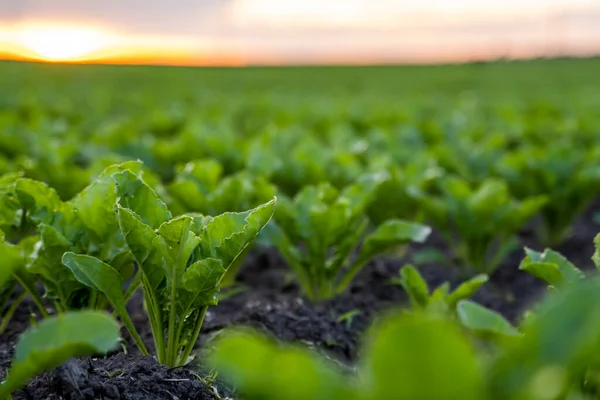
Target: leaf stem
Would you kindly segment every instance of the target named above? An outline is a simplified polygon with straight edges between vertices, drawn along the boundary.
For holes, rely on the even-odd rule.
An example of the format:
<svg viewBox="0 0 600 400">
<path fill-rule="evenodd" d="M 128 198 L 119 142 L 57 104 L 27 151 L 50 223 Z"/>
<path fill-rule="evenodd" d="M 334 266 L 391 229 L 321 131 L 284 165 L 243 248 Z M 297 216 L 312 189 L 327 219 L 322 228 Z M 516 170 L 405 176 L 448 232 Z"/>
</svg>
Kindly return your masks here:
<svg viewBox="0 0 600 400">
<path fill-rule="evenodd" d="M 142 281 L 142 274 L 141 270 L 142 269 L 138 270 L 134 277 L 131 281 L 124 295 L 124 300 L 126 304 L 127 302 L 139 287 Z"/>
<path fill-rule="evenodd" d="M 183 351 L 178 360 L 178 365 L 183 365 L 186 361 L 194 347 L 201 330 L 206 313 L 208 309 L 208 306 L 204 306 L 200 311 L 195 324 L 194 328 L 187 344 Z"/>
<path fill-rule="evenodd" d="M 97 305 L 98 295 L 98 291 L 96 290 L 90 289 L 91 293 L 88 302 L 88 308 L 95 309 L 96 309 Z"/>
<path fill-rule="evenodd" d="M 360 270 L 364 267 L 368 260 L 361 259 L 359 258 L 352 264 L 346 273 L 337 286 L 335 293 L 339 294 L 343 293 L 352 282 Z"/>
<path fill-rule="evenodd" d="M 154 293 L 147 280 L 143 275 L 142 279 L 143 285 L 145 289 L 144 292 L 145 301 L 151 327 L 157 355 L 158 362 L 162 364 L 166 364 L 167 360 L 166 361 L 165 348 L 164 331 L 161 314 Z"/>
<path fill-rule="evenodd" d="M 149 354 L 147 349 L 141 338 L 138 333 L 132 321 L 125 308 L 121 307 L 124 308 L 119 312 L 121 320 L 142 354 L 142 355 L 146 356 Z"/>
<path fill-rule="evenodd" d="M 2 317 L 2 322 L 0 325 L 0 334 L 4 332 L 7 327 L 9 322 L 20 304 L 24 298 L 27 294 L 27 291 L 24 290 L 18 297 L 14 299 L 10 307 L 7 311 Z"/>
<path fill-rule="evenodd" d="M 27 278 L 22 276 L 19 272 L 14 274 L 15 278 L 19 283 L 31 297 L 33 301 L 36 305 L 41 313 L 42 317 L 47 318 L 50 316 L 44 305 L 42 299 L 37 291 L 31 282 Z"/>
<path fill-rule="evenodd" d="M 186 245 L 190 230 L 191 219 L 187 219 L 183 227 L 176 259 L 175 264 L 172 268 L 170 299 L 169 321 L 168 326 L 167 365 L 174 366 L 176 361 L 177 344 L 180 339 L 177 334 L 176 317 L 177 280 L 179 271 L 184 269 L 187 260 L 182 260 L 182 254 Z"/>
</svg>

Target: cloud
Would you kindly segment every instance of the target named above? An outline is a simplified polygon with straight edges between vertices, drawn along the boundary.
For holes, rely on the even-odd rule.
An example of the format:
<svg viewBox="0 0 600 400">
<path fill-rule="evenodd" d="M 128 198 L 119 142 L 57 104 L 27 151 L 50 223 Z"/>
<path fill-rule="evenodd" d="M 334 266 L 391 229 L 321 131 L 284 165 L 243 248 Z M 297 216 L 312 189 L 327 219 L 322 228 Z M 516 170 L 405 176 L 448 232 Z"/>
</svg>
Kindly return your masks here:
<svg viewBox="0 0 600 400">
<path fill-rule="evenodd" d="M 77 0 L 2 0 L 0 7 L 0 20 L 11 22 L 31 20 L 70 21 L 75 21 L 106 26 L 125 32 L 174 34 L 187 34 L 200 32 L 214 25 L 214 21 L 219 19 L 219 13 L 227 4 L 229 0 L 126 0 L 85 1 Z"/>
<path fill-rule="evenodd" d="M 198 50 L 209 48 L 245 55 L 250 59 L 254 53 L 264 58 L 302 59 L 351 56 L 356 57 L 402 58 L 409 54 L 428 52 L 432 54 L 460 53 L 471 48 L 481 52 L 491 52 L 490 45 L 505 51 L 545 50 L 549 42 L 559 42 L 563 49 L 586 47 L 600 35 L 600 6 L 593 0 L 439 0 L 431 3 L 420 0 L 119 0 L 94 1 L 73 0 L 0 0 L 0 24 L 36 21 L 74 22 L 88 26 L 97 26 L 123 33 L 161 39 L 161 44 L 181 40 Z"/>
</svg>

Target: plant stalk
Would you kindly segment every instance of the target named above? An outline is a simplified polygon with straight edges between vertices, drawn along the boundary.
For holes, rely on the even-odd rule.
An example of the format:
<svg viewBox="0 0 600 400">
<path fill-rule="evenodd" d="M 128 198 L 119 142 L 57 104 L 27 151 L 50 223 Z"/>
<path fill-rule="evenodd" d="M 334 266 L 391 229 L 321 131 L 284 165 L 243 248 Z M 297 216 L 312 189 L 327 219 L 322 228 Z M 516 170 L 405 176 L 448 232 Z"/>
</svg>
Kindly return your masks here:
<svg viewBox="0 0 600 400">
<path fill-rule="evenodd" d="M 4 332 L 7 327 L 9 322 L 16 311 L 18 307 L 24 298 L 27 294 L 27 291 L 23 291 L 18 297 L 14 299 L 10 307 L 7 311 L 2 317 L 2 321 L 0 325 L 0 335 Z"/>
<path fill-rule="evenodd" d="M 30 296 L 38 308 L 43 318 L 47 318 L 50 316 L 43 303 L 42 299 L 37 291 L 27 279 L 22 277 L 19 273 L 14 273 L 15 278 Z"/>
<path fill-rule="evenodd" d="M 176 361 L 177 343 L 179 339 L 177 334 L 176 317 L 177 278 L 178 271 L 184 269 L 185 265 L 181 269 L 179 264 L 184 264 L 188 260 L 182 260 L 182 256 L 189 233 L 189 228 L 191 223 L 188 219 L 183 228 L 176 259 L 175 264 L 172 268 L 170 299 L 170 304 L 167 345 L 167 365 L 174 366 Z"/>
<path fill-rule="evenodd" d="M 178 360 L 178 365 L 183 365 L 191 353 L 198 337 L 208 308 L 208 306 L 204 306 L 200 311 L 195 324 L 194 329 L 186 346 L 183 351 Z"/>
</svg>

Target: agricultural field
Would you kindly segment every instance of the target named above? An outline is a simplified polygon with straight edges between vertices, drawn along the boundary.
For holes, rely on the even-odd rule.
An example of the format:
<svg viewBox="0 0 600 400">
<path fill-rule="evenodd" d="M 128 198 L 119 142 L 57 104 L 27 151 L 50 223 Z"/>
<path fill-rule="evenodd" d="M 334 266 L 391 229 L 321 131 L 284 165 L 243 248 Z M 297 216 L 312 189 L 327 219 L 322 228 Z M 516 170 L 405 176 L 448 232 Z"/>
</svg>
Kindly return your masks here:
<svg viewBox="0 0 600 400">
<path fill-rule="evenodd" d="M 600 263 L 600 153 L 600 59 L 559 59 L 438 66 L 370 67 L 187 68 L 0 63 L 0 399 L 235 399 L 311 400 L 452 399 L 583 400 L 600 399 L 600 282 L 595 273 Z"/>
</svg>

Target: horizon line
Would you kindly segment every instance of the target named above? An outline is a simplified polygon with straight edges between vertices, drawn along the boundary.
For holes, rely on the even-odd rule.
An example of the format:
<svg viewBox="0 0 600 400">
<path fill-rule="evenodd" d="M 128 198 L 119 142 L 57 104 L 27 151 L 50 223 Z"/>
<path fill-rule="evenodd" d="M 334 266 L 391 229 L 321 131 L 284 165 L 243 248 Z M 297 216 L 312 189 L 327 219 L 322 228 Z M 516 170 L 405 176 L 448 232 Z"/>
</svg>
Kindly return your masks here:
<svg viewBox="0 0 600 400">
<path fill-rule="evenodd" d="M 413 66 L 459 65 L 468 64 L 506 62 L 522 62 L 542 60 L 563 60 L 567 59 L 582 60 L 600 58 L 600 51 L 581 54 L 542 54 L 507 56 L 488 56 L 463 58 L 459 57 L 442 59 L 399 59 L 370 57 L 363 57 L 360 62 L 350 57 L 346 59 L 342 58 L 326 60 L 305 60 L 301 61 L 281 60 L 244 60 L 240 58 L 226 57 L 213 57 L 211 62 L 208 58 L 192 57 L 182 57 L 178 59 L 172 59 L 166 58 L 161 61 L 159 56 L 152 57 L 148 56 L 98 59 L 62 60 L 48 60 L 44 58 L 0 51 L 0 62 L 11 62 L 33 64 L 59 65 L 123 66 L 190 68 L 234 68 L 259 67 L 358 67 Z"/>
</svg>

